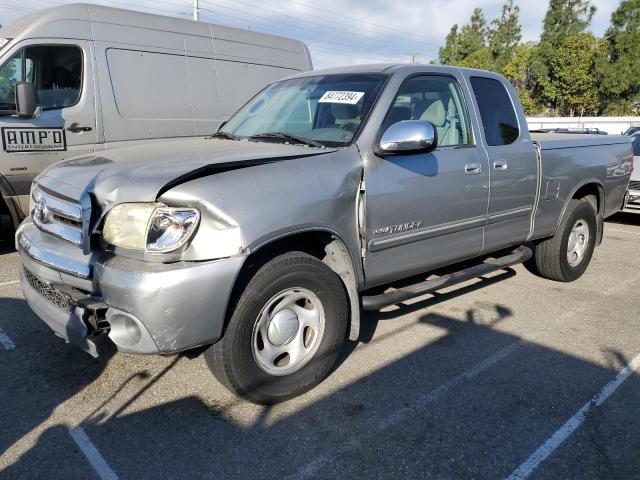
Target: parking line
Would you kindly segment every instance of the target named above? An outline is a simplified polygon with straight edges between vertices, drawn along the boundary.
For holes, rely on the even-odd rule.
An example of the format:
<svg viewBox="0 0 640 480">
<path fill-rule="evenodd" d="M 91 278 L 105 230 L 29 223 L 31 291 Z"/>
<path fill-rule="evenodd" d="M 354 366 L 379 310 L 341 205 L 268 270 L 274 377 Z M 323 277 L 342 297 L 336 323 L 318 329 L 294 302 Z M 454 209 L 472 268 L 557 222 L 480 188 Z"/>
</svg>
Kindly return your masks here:
<svg viewBox="0 0 640 480">
<path fill-rule="evenodd" d="M 402 421 L 411 413 L 424 407 L 440 397 L 453 387 L 478 375 L 488 368 L 502 360 L 514 352 L 517 348 L 521 346 L 522 342 L 518 341 L 511 344 L 462 373 L 424 395 L 411 405 L 398 410 L 375 427 L 373 434 L 378 434 Z M 297 480 L 304 479 L 315 474 L 325 465 L 333 460 L 333 456 L 327 455 L 319 456 L 292 475 L 288 476 L 286 480 Z M 338 454 L 353 451 L 363 446 L 364 442 L 356 438 L 352 438 L 334 451 Z"/>
<path fill-rule="evenodd" d="M 71 436 L 98 475 L 101 480 L 118 480 L 116 473 L 112 470 L 98 450 L 91 441 L 82 427 L 77 427 L 69 431 Z"/>
<path fill-rule="evenodd" d="M 5 286 L 17 284 L 19 283 L 19 280 L 14 280 L 16 281 L 12 281 L 0 283 L 0 287 L 3 286 Z"/>
<path fill-rule="evenodd" d="M 0 342 L 6 351 L 7 350 L 11 350 L 15 348 L 15 344 L 14 343 L 8 335 L 0 328 Z"/>
<path fill-rule="evenodd" d="M 629 231 L 627 230 L 614 229 L 608 228 L 607 231 L 608 231 L 631 234 L 636 235 L 640 235 L 640 232 Z"/>
<path fill-rule="evenodd" d="M 614 391 L 640 367 L 640 353 L 626 367 L 620 371 L 614 379 L 610 382 L 595 396 L 590 400 L 523 463 L 506 479 L 509 480 L 521 480 L 526 478 L 543 462 L 576 430 L 582 425 L 587 418 L 588 414 L 592 408 L 601 406 Z"/>
</svg>

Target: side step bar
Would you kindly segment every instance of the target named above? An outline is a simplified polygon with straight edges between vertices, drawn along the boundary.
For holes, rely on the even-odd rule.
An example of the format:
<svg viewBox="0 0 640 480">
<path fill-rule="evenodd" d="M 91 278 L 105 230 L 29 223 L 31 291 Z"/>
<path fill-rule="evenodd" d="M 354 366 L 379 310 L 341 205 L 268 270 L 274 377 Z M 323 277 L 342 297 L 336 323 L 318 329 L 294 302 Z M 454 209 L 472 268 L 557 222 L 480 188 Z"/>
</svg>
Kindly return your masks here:
<svg viewBox="0 0 640 480">
<path fill-rule="evenodd" d="M 377 295 L 362 297 L 363 310 L 376 310 L 391 305 L 444 288 L 458 284 L 516 264 L 522 263 L 528 260 L 532 257 L 533 253 L 531 249 L 525 246 L 520 246 L 510 254 L 506 256 L 494 259 L 489 259 L 482 263 L 453 273 L 412 285 L 390 292 Z"/>
</svg>

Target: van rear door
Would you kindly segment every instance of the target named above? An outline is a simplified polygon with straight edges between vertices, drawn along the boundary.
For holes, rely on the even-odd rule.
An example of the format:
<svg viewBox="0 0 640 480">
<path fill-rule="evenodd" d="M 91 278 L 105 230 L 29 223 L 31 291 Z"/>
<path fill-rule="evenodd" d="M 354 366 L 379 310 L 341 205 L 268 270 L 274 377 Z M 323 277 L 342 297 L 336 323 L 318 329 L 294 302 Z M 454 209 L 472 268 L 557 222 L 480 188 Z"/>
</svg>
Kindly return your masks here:
<svg viewBox="0 0 640 480">
<path fill-rule="evenodd" d="M 12 191 L 7 194 L 15 197 L 11 201 L 20 203 L 23 215 L 27 213 L 30 185 L 35 175 L 54 162 L 77 155 L 94 151 L 97 138 L 91 43 L 87 41 L 54 40 L 29 40 L 15 46 L 8 54 L 0 69 L 0 108 L 4 114 L 0 118 L 2 149 L 0 153 L 0 174 L 4 175 Z M 8 114 L 15 106 L 15 83 L 27 80 L 35 85 L 42 112 L 34 118 L 18 118 Z"/>
</svg>

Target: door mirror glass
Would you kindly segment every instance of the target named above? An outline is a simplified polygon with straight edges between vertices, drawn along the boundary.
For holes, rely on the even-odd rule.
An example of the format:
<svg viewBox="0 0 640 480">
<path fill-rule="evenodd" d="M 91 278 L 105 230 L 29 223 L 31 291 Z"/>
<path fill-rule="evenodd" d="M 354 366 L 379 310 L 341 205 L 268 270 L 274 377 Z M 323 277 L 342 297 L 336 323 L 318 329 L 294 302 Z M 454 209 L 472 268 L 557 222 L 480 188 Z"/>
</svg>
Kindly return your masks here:
<svg viewBox="0 0 640 480">
<path fill-rule="evenodd" d="M 418 120 L 405 120 L 393 124 L 386 130 L 382 136 L 377 149 L 377 153 L 383 155 L 392 155 L 429 152 L 435 149 L 437 145 L 437 135 L 435 126 L 430 121 Z"/>
<path fill-rule="evenodd" d="M 36 113 L 38 106 L 37 96 L 35 86 L 29 82 L 18 82 L 15 87 L 16 109 L 16 116 L 24 118 L 32 118 Z"/>
</svg>

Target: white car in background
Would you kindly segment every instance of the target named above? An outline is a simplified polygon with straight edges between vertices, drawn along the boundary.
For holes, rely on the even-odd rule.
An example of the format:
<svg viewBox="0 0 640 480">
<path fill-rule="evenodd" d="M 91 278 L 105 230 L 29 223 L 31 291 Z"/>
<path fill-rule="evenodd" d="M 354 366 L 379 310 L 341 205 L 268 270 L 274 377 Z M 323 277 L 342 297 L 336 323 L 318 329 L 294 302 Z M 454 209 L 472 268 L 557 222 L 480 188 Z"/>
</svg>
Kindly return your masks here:
<svg viewBox="0 0 640 480">
<path fill-rule="evenodd" d="M 632 135 L 633 139 L 633 170 L 626 199 L 622 211 L 624 212 L 640 214 L 640 131 Z"/>
</svg>

